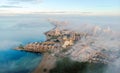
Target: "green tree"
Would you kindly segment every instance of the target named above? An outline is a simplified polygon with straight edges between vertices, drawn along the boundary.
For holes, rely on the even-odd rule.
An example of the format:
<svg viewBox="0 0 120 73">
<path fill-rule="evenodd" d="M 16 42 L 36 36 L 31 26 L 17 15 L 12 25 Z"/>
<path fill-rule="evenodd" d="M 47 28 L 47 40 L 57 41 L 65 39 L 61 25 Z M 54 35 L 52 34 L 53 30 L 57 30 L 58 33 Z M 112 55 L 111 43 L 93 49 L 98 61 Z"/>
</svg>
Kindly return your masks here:
<svg viewBox="0 0 120 73">
<path fill-rule="evenodd" d="M 20 49 L 24 49 L 24 47 L 21 43 L 19 46 Z"/>
</svg>

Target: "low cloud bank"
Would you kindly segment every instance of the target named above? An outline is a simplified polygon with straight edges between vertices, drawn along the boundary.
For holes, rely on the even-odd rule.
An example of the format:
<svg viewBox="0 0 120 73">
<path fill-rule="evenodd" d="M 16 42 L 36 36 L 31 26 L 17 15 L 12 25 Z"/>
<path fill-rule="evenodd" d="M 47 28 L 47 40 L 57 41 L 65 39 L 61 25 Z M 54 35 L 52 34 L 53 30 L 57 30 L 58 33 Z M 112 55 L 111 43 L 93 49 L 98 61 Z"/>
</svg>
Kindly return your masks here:
<svg viewBox="0 0 120 73">
<path fill-rule="evenodd" d="M 5 50 L 10 49 L 14 47 L 16 47 L 20 44 L 22 44 L 22 43 L 18 41 L 8 40 L 3 40 L 5 41 L 0 41 L 0 50 Z"/>
<path fill-rule="evenodd" d="M 93 49 L 96 47 L 97 47 L 96 49 L 100 50 L 104 49 L 104 53 L 108 55 L 111 60 L 111 62 L 107 65 L 109 66 L 105 69 L 104 73 L 119 73 L 120 71 L 120 32 L 118 31 L 113 30 L 113 28 L 108 26 L 106 27 L 107 26 L 102 26 L 91 24 L 78 24 L 80 23 L 74 24 L 76 23 L 72 24 L 71 21 L 59 21 L 55 19 L 51 19 L 50 22 L 52 22 L 52 23 L 57 25 L 59 29 L 66 29 L 78 32 L 85 32 L 93 36 L 88 38 L 90 39 L 87 41 L 82 42 L 87 44 L 89 41 L 90 40 L 94 40 L 92 39 L 96 40 L 94 42 L 94 46 L 88 45 L 89 46 Z M 77 46 L 80 46 L 79 42 Z M 118 26 L 113 26 L 116 27 Z"/>
<path fill-rule="evenodd" d="M 1 33 L 0 38 L 0 50 L 5 50 L 14 48 L 19 45 L 22 44 L 26 44 L 30 42 L 41 41 L 45 40 L 45 37 L 44 32 L 45 32 L 53 28 L 53 26 L 49 25 L 48 25 L 47 21 L 46 23 L 42 21 L 38 22 L 34 22 L 30 21 L 29 22 L 27 21 L 23 23 L 19 21 L 15 22 L 12 22 L 8 24 L 5 23 L 4 25 L 0 26 L 1 30 L 0 28 L 0 35 Z M 27 18 L 26 20 L 28 20 Z"/>
</svg>

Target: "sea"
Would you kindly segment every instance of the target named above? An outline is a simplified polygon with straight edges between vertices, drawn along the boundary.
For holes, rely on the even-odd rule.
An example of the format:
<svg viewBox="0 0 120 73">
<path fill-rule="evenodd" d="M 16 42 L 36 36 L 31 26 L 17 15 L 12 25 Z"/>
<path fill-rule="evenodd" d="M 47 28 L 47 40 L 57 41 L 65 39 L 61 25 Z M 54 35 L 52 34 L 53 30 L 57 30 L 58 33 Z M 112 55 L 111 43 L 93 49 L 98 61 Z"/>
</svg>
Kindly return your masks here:
<svg viewBox="0 0 120 73">
<path fill-rule="evenodd" d="M 34 53 L 22 51 L 13 50 L 22 43 L 23 47 L 25 45 L 32 42 L 42 42 L 46 40 L 46 35 L 45 37 L 44 33 L 54 28 L 55 26 L 51 24 L 48 20 L 49 19 L 55 19 L 59 21 L 68 21 L 68 22 L 73 24 L 74 27 L 77 27 L 77 25 L 86 24 L 93 24 L 98 25 L 104 27 L 109 27 L 113 30 L 118 31 L 120 31 L 120 16 L 83 16 L 75 14 L 70 15 L 70 14 L 50 14 L 18 14 L 14 15 L 0 15 L 0 73 L 30 73 L 38 66 L 42 59 L 43 55 L 40 53 Z"/>
</svg>

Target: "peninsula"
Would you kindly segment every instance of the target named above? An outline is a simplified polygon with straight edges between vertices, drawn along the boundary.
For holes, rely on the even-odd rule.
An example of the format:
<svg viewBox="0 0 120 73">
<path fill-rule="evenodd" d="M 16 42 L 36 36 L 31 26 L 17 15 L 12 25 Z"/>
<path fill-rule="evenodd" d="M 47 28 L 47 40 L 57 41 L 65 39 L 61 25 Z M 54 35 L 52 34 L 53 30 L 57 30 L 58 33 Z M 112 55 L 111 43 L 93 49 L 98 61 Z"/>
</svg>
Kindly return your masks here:
<svg viewBox="0 0 120 73">
<path fill-rule="evenodd" d="M 89 38 L 90 39 L 89 37 L 93 36 L 92 35 L 88 33 L 80 33 L 73 31 L 65 29 L 62 29 L 62 30 L 57 27 L 55 27 L 55 28 L 45 33 L 47 39 L 45 40 L 47 41 L 41 42 L 36 42 L 30 43 L 24 46 L 21 45 L 16 48 L 16 50 L 20 50 L 32 52 L 39 53 L 43 53 L 44 55 L 42 60 L 40 64 L 33 72 L 34 73 L 49 73 L 49 71 L 55 67 L 55 64 L 58 59 L 61 58 L 69 57 L 70 58 L 73 60 L 80 62 L 84 62 L 97 63 L 103 63 L 105 64 L 109 63 L 109 59 L 107 55 L 97 50 L 93 49 L 90 48 L 87 44 L 91 44 L 95 42 L 94 41 L 90 41 Z M 83 41 L 88 41 L 89 40 L 89 42 L 86 44 L 81 42 L 84 38 L 85 40 Z M 79 42 L 79 44 L 80 47 L 75 48 Z"/>
</svg>

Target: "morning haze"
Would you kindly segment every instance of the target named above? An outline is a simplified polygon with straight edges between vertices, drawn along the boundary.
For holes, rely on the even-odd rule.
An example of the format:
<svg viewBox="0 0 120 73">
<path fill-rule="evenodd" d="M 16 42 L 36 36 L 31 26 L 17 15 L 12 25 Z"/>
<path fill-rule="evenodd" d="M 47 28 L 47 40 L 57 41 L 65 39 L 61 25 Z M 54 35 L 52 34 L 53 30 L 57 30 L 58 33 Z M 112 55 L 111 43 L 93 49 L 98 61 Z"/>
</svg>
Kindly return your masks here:
<svg viewBox="0 0 120 73">
<path fill-rule="evenodd" d="M 120 0 L 2 0 L 0 3 L 0 73 L 119 73 L 120 71 L 120 31 L 120 8 L 119 10 L 120 4 Z"/>
</svg>

